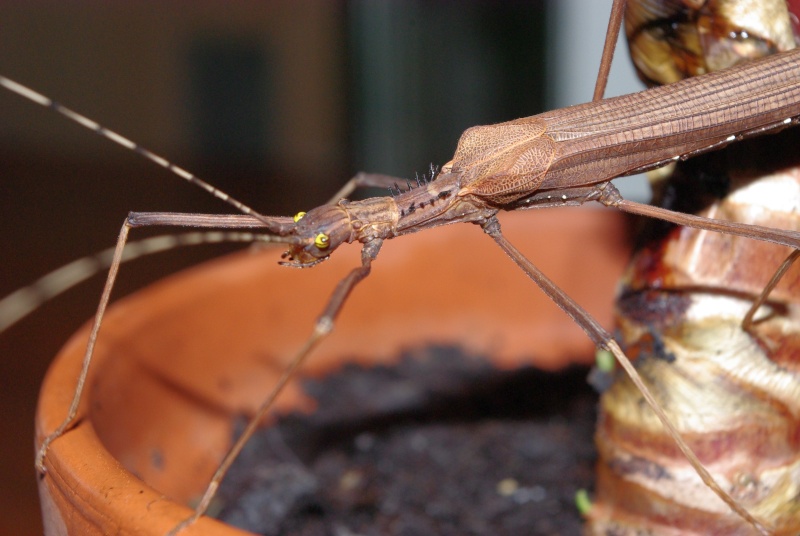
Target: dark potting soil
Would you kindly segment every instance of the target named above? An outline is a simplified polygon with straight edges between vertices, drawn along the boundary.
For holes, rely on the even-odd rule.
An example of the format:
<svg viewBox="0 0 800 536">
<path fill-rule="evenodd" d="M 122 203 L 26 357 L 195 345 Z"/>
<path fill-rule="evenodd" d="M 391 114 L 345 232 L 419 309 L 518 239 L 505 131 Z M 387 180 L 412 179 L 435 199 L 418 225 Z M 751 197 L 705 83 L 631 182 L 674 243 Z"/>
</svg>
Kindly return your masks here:
<svg viewBox="0 0 800 536">
<path fill-rule="evenodd" d="M 319 402 L 314 414 L 282 417 L 276 426 L 265 429 L 250 442 L 223 483 L 219 494 L 220 520 L 261 534 L 324 535 L 573 535 L 581 532 L 581 519 L 574 502 L 577 490 L 591 487 L 595 459 L 593 441 L 596 395 L 586 382 L 587 369 L 548 374 L 531 368 L 508 372 L 496 371 L 483 359 L 466 355 L 455 348 L 425 348 L 407 354 L 396 366 L 367 368 L 348 366 L 321 381 L 305 382 L 304 389 Z"/>
</svg>

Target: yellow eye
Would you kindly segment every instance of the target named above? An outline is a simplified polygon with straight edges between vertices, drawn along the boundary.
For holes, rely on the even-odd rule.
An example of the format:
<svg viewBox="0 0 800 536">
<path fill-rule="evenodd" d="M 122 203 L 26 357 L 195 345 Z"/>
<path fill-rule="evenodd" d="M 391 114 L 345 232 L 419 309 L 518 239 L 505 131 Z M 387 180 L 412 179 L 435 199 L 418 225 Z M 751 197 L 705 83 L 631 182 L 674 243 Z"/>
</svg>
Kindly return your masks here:
<svg viewBox="0 0 800 536">
<path fill-rule="evenodd" d="M 329 246 L 329 240 L 330 240 L 329 236 L 324 233 L 319 233 L 315 238 L 314 245 L 319 249 L 327 249 Z"/>
<path fill-rule="evenodd" d="M 296 223 L 306 215 L 306 212 L 300 211 L 302 212 L 298 212 L 293 218 L 294 222 Z"/>
</svg>

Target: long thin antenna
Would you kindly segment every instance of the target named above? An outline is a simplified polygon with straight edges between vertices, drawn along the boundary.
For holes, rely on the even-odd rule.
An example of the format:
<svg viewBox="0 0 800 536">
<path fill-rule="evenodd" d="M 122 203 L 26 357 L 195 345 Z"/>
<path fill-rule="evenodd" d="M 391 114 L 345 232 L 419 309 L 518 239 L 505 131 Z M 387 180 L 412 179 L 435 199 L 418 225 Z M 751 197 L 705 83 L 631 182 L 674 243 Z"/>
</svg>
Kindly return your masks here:
<svg viewBox="0 0 800 536">
<path fill-rule="evenodd" d="M 82 126 L 119 145 L 137 153 L 161 167 L 166 169 L 186 181 L 203 189 L 214 196 L 245 214 L 266 222 L 266 218 L 253 209 L 199 178 L 183 168 L 176 165 L 159 155 L 143 147 L 114 131 L 106 128 L 96 122 L 21 84 L 0 75 L 0 85 L 30 101 L 53 110 L 61 115 Z"/>
</svg>

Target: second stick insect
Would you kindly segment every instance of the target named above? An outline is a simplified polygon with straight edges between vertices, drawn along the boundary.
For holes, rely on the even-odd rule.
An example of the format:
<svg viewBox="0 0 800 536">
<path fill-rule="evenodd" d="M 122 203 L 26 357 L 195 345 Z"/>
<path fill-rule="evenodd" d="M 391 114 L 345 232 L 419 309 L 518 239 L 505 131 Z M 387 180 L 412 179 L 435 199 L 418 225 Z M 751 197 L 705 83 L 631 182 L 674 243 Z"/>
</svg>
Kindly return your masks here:
<svg viewBox="0 0 800 536">
<path fill-rule="evenodd" d="M 385 240 L 445 224 L 467 222 L 479 225 L 530 278 L 587 332 L 596 345 L 614 354 L 705 482 L 734 510 L 762 533 L 769 531 L 718 486 L 672 426 L 615 341 L 590 315 L 558 288 L 503 237 L 496 215 L 499 211 L 582 204 L 591 201 L 693 227 L 740 235 L 800 248 L 800 233 L 705 219 L 654 208 L 624 200 L 609 181 L 618 176 L 651 169 L 677 159 L 718 147 L 746 136 L 765 133 L 790 126 L 800 117 L 800 52 L 789 52 L 730 70 L 635 94 L 586 104 L 500 124 L 471 128 L 462 135 L 453 158 L 438 171 L 412 187 L 399 188 L 397 179 L 378 175 L 358 175 L 331 203 L 291 217 L 266 217 L 145 149 L 11 80 L 0 78 L 0 85 L 42 105 L 48 106 L 152 160 L 236 207 L 243 216 L 224 216 L 157 213 L 131 213 L 122 226 L 111 269 L 88 344 L 84 365 L 70 412 L 62 424 L 41 443 L 36 466 L 45 473 L 48 446 L 69 429 L 75 417 L 85 376 L 130 228 L 153 225 L 265 229 L 269 234 L 264 240 L 288 245 L 281 264 L 307 268 L 325 260 L 343 243 L 362 243 L 361 263 L 339 283 L 309 337 L 218 470 L 194 515 L 174 529 L 174 533 L 203 515 L 222 477 L 291 376 L 313 349 L 333 328 L 335 319 L 353 288 L 368 275 Z M 360 185 L 388 187 L 394 195 L 350 202 L 341 198 Z"/>
</svg>

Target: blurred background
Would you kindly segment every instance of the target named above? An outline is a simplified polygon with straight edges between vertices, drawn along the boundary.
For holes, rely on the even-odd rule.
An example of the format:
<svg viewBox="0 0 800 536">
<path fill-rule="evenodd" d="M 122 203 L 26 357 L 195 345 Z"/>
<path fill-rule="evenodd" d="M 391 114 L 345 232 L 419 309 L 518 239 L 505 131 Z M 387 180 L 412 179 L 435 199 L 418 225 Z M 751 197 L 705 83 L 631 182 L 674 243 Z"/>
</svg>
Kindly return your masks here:
<svg viewBox="0 0 800 536">
<path fill-rule="evenodd" d="M 263 213 L 289 215 L 322 203 L 359 169 L 409 177 L 450 159 L 461 131 L 470 126 L 503 121 L 589 100 L 596 75 L 611 0 L 397 2 L 304 0 L 277 2 L 5 2 L 0 4 L 0 74 L 24 83 L 181 165 Z M 5 90 L 0 93 L 0 297 L 73 260 L 111 246 L 128 211 L 232 212 L 226 206 L 147 161 Z M 104 278 L 97 277 L 47 304 L 0 336 L 0 410 L 5 431 L 0 444 L 0 534 L 41 534 L 32 445 L 36 393 L 48 364 L 66 338 L 93 314 Z M 123 268 L 114 297 L 119 298 L 154 279 L 234 248 L 201 246 L 138 260 Z M 612 72 L 609 96 L 640 89 L 622 53 Z M 134 239 L 165 232 L 137 230 Z"/>
</svg>

